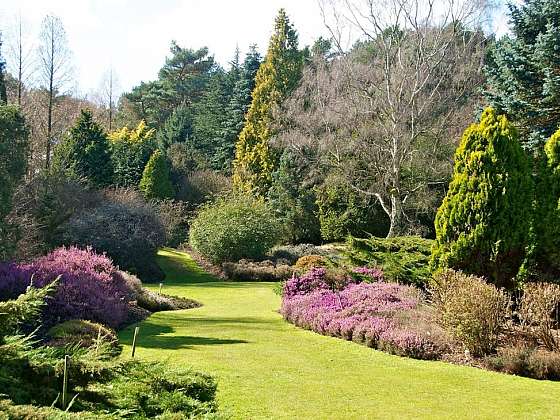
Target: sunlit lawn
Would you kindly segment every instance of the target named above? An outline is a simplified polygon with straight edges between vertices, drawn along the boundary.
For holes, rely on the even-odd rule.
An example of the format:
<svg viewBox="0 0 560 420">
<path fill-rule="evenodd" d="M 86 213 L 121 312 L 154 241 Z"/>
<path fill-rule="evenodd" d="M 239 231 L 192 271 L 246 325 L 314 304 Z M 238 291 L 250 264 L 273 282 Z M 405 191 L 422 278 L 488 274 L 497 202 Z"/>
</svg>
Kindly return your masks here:
<svg viewBox="0 0 560 420">
<path fill-rule="evenodd" d="M 170 250 L 162 250 L 159 255 L 160 263 L 169 276 L 163 286 L 166 293 L 194 298 L 205 304 L 201 308 L 185 311 L 158 313 L 141 324 L 136 357 L 151 360 L 162 360 L 174 365 L 191 366 L 215 375 L 219 382 L 218 399 L 221 408 L 235 418 L 304 418 L 308 419 L 391 418 L 558 418 L 560 414 L 560 383 L 532 380 L 438 362 L 426 362 L 392 356 L 352 343 L 302 330 L 285 322 L 278 313 L 280 298 L 274 294 L 270 283 L 232 283 L 219 281 L 200 270 L 188 255 Z M 131 331 L 131 327 L 121 334 L 125 355 L 130 354 Z"/>
</svg>

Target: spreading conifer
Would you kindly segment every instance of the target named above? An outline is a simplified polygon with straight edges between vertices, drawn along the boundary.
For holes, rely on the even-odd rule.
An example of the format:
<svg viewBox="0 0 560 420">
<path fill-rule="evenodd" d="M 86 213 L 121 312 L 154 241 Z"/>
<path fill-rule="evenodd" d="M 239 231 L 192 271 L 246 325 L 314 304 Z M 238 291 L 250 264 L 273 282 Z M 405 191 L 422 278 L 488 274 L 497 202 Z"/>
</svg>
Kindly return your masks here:
<svg viewBox="0 0 560 420">
<path fill-rule="evenodd" d="M 139 188 L 147 199 L 164 199 L 173 197 L 173 188 L 170 179 L 169 167 L 164 156 L 160 150 L 156 150 L 152 155 L 145 168 L 139 186 Z"/>
<path fill-rule="evenodd" d="M 252 96 L 252 102 L 247 114 L 245 124 L 236 145 L 236 158 L 234 162 L 234 170 L 233 179 L 235 187 L 239 190 L 253 193 L 260 196 L 265 196 L 272 181 L 272 175 L 277 159 L 270 147 L 269 141 L 273 133 L 272 122 L 272 111 L 296 86 L 300 79 L 303 62 L 303 55 L 298 49 L 298 37 L 285 12 L 282 8 L 276 18 L 275 30 L 270 42 L 267 54 L 257 73 L 255 86 Z"/>
<path fill-rule="evenodd" d="M 532 209 L 532 182 L 527 158 L 519 144 L 517 131 L 505 116 L 498 114 L 490 108 L 483 112 L 480 122 L 467 129 L 456 152 L 453 176 L 448 192 L 435 218 L 436 242 L 433 249 L 431 264 L 432 268 L 449 267 L 484 276 L 499 286 L 513 287 L 513 279 L 524 261 Z"/>
</svg>

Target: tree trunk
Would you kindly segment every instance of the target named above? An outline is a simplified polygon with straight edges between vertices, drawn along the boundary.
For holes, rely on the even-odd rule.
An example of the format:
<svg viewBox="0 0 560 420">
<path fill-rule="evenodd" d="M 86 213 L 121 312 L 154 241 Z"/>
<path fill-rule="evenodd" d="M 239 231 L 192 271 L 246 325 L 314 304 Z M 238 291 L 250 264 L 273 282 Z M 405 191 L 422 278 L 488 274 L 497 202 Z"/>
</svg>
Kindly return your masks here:
<svg viewBox="0 0 560 420">
<path fill-rule="evenodd" d="M 390 221 L 390 228 L 386 238 L 388 238 L 402 235 L 403 231 L 403 205 L 402 200 L 398 192 L 391 195 L 391 210 L 389 215 Z"/>
</svg>

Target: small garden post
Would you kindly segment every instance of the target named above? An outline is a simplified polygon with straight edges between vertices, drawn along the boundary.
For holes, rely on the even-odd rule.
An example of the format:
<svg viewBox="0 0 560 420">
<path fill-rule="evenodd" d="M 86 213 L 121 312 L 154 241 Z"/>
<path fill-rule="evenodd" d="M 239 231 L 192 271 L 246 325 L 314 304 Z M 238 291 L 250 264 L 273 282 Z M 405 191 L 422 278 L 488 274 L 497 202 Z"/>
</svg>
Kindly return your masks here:
<svg viewBox="0 0 560 420">
<path fill-rule="evenodd" d="M 67 355 L 65 355 L 64 360 L 64 369 L 63 380 L 62 401 L 62 408 L 65 410 L 67 406 L 68 400 L 67 402 L 67 397 L 68 375 L 69 361 L 70 357 Z"/>
<path fill-rule="evenodd" d="M 132 347 L 132 355 L 131 353 L 132 358 L 134 358 L 136 345 L 137 335 L 138 335 L 139 327 L 135 327 L 133 338 Z"/>
</svg>

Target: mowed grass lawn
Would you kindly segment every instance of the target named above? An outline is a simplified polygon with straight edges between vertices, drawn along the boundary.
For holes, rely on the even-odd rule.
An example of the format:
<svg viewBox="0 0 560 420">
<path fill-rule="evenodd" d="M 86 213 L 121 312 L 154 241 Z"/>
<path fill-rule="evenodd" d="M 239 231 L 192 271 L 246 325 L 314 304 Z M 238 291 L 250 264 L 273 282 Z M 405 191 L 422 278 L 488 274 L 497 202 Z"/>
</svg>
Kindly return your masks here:
<svg viewBox="0 0 560 420">
<path fill-rule="evenodd" d="M 203 303 L 204 307 L 183 311 L 158 313 L 141 323 L 136 357 L 146 360 L 165 361 L 171 365 L 188 366 L 213 374 L 218 380 L 218 402 L 225 413 L 239 419 L 284 418 L 297 419 L 450 418 L 536 418 L 560 418 L 560 383 L 533 380 L 438 362 L 427 362 L 392 356 L 363 346 L 299 329 L 285 322 L 278 313 L 281 298 L 273 293 L 273 283 L 240 283 L 222 282 L 203 272 L 187 254 L 167 249 L 160 252 L 159 261 L 168 275 L 163 289 L 166 293 L 193 298 Z M 129 354 L 133 326 L 121 333 L 125 355 Z"/>
</svg>

